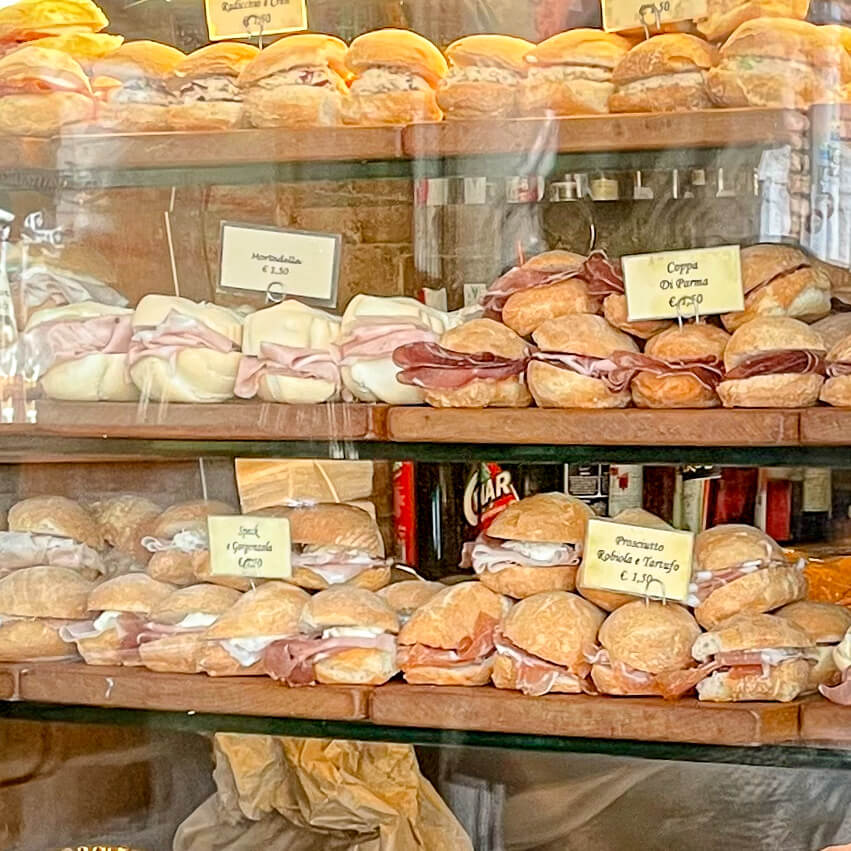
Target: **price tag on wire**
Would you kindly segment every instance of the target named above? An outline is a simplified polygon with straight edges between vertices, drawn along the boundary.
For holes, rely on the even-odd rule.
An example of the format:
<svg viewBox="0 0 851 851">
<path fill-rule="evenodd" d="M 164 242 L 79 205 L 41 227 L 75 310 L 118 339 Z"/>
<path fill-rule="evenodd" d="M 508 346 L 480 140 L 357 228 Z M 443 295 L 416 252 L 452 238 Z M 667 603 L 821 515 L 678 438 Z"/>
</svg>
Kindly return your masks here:
<svg viewBox="0 0 851 851">
<path fill-rule="evenodd" d="M 659 0 L 649 3 L 638 0 L 601 0 L 603 26 L 606 31 L 644 31 L 646 37 L 659 32 L 665 24 L 679 21 L 699 20 L 707 17 L 708 11 L 707 0 Z"/>
<path fill-rule="evenodd" d="M 205 0 L 205 11 L 210 41 L 250 37 L 263 39 L 268 36 L 306 30 L 308 25 L 306 0 L 233 0 Z"/>
<path fill-rule="evenodd" d="M 660 529 L 619 523 L 607 519 L 593 518 L 588 523 L 581 570 L 581 582 L 584 587 L 618 592 L 641 597 L 683 602 L 688 596 L 692 573 L 694 534 L 686 531 Z"/>
<path fill-rule="evenodd" d="M 288 578 L 292 575 L 291 558 L 291 540 L 289 520 L 285 518 L 234 515 L 230 516 L 212 516 L 208 518 L 208 533 L 210 548 L 211 574 L 263 578 Z"/>
</svg>

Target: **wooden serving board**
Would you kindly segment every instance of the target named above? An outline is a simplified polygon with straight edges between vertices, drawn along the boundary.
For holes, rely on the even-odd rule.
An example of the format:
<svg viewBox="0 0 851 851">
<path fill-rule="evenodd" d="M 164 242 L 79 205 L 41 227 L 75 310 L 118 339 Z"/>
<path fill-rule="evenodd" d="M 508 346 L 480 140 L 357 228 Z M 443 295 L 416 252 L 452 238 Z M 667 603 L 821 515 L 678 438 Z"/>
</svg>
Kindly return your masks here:
<svg viewBox="0 0 851 851">
<path fill-rule="evenodd" d="M 819 445 L 826 446 L 851 445 L 851 409 L 847 408 L 821 407 L 814 407 L 800 411 L 800 442 L 805 445 Z"/>
<path fill-rule="evenodd" d="M 442 122 L 410 125 L 403 129 L 403 152 L 410 157 L 471 156 L 486 154 L 510 153 L 527 154 L 532 150 L 568 153 L 587 153 L 609 151 L 662 150 L 676 148 L 728 147 L 781 144 L 792 141 L 801 132 L 800 117 L 784 110 L 748 108 L 669 113 L 575 116 L 555 119 L 533 118 Z"/>
<path fill-rule="evenodd" d="M 798 411 L 773 409 L 652 410 L 635 408 L 600 410 L 568 409 L 440 409 L 425 407 L 396 407 L 389 410 L 388 433 L 390 439 L 401 442 L 433 442 L 582 445 L 749 446 L 795 445 L 798 441 Z"/>
<path fill-rule="evenodd" d="M 134 709 L 334 720 L 364 720 L 368 718 L 369 688 L 360 686 L 321 686 L 290 688 L 267 677 L 210 677 L 203 675 L 156 673 L 142 668 L 90 666 L 79 662 L 0 665 L 0 698 L 27 701 Z M 13 684 L 10 694 L 7 682 L 10 678 Z"/>
<path fill-rule="evenodd" d="M 0 426 L 0 434 L 11 434 L 16 429 L 23 433 L 83 437 L 89 436 L 122 438 L 240 440 L 296 440 L 373 439 L 384 435 L 386 406 L 365 404 L 286 405 L 253 401 L 235 401 L 218 404 L 161 403 L 151 402 L 143 407 L 134 402 L 65 402 L 45 400 L 37 403 L 37 425 Z"/>
<path fill-rule="evenodd" d="M 796 740 L 798 731 L 798 704 L 772 703 L 710 704 L 691 699 L 670 702 L 657 698 L 617 698 L 609 696 L 563 695 L 529 697 L 516 692 L 487 687 L 475 688 L 389 684 L 375 689 L 372 696 L 371 718 L 376 724 L 461 730 L 475 730 L 522 734 L 742 746 L 783 743 Z"/>
<path fill-rule="evenodd" d="M 218 131 L 111 134 L 98 133 L 64 136 L 56 154 L 57 167 L 63 169 L 111 169 L 221 166 L 289 162 L 389 160 L 402 157 L 402 127 L 322 127 L 318 128 L 283 128 Z"/>
<path fill-rule="evenodd" d="M 808 699 L 801 704 L 800 737 L 801 741 L 813 744 L 831 745 L 837 747 L 851 747 L 851 707 L 837 705 L 819 696 Z"/>
</svg>

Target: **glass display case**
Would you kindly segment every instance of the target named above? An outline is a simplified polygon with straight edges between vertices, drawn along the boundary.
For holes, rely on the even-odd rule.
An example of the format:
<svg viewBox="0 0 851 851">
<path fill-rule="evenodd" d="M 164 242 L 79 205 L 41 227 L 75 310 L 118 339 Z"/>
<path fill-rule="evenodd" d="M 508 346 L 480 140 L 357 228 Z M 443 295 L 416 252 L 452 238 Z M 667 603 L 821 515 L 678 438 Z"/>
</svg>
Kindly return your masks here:
<svg viewBox="0 0 851 851">
<path fill-rule="evenodd" d="M 190 851 L 274 849 L 533 849 L 822 848 L 851 842 L 847 774 L 851 764 L 851 241 L 848 164 L 851 35 L 842 3 L 500 1 L 235 3 L 0 0 L 0 758 L 0 849 L 105 848 Z"/>
</svg>

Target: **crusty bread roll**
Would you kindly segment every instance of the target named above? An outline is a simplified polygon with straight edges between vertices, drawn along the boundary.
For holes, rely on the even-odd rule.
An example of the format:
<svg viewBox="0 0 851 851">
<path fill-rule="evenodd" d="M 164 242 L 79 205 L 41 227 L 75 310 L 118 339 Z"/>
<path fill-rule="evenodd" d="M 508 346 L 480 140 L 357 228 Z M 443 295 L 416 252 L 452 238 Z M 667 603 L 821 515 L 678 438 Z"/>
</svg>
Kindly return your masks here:
<svg viewBox="0 0 851 851">
<path fill-rule="evenodd" d="M 633 378 L 631 388 L 633 400 L 637 406 L 652 408 L 705 408 L 718 406 L 720 402 L 713 388 L 704 384 L 693 374 L 658 375 L 651 372 L 642 370 Z M 672 363 L 685 362 L 702 358 L 722 358 L 730 336 L 720 328 L 703 323 L 686 323 L 681 326 L 674 326 L 650 338 L 645 347 L 645 354 Z"/>
<path fill-rule="evenodd" d="M 207 532 L 207 518 L 211 516 L 238 514 L 237 509 L 229 503 L 218 500 L 198 499 L 180 502 L 169 507 L 160 513 L 148 530 L 148 534 L 158 538 L 172 538 L 180 532 L 190 530 Z"/>
<path fill-rule="evenodd" d="M 442 79 L 438 91 L 438 103 L 447 119 L 468 119 L 500 117 L 514 115 L 518 110 L 517 98 L 527 69 L 523 58 L 534 45 L 526 40 L 508 35 L 469 35 L 450 44 L 445 53 L 451 65 L 448 74 Z"/>
<path fill-rule="evenodd" d="M 527 383 L 538 407 L 575 408 L 610 408 L 625 407 L 632 401 L 628 386 L 621 390 L 611 390 L 602 379 L 586 375 L 562 365 L 557 361 L 547 361 L 545 353 L 540 360 L 535 355 L 527 368 Z M 549 320 L 541 324 L 532 336 L 540 352 L 582 356 L 605 359 L 617 351 L 638 351 L 637 345 L 628 335 L 614 328 L 603 317 L 589 314 L 580 314 Z"/>
<path fill-rule="evenodd" d="M 706 86 L 705 73 L 717 63 L 717 51 L 712 45 L 694 36 L 677 33 L 669 33 L 656 36 L 639 43 L 628 52 L 614 70 L 612 78 L 615 88 L 609 100 L 609 107 L 612 112 L 686 111 L 711 108 L 712 104 Z"/>
<path fill-rule="evenodd" d="M 771 373 L 744 378 L 727 378 L 718 385 L 717 392 L 725 407 L 806 407 L 816 404 L 824 381 L 823 375 L 819 372 L 794 373 L 790 372 Z M 734 332 L 724 352 L 724 363 L 728 374 L 735 368 L 741 366 L 748 358 L 765 352 L 805 350 L 823 356 L 825 352 L 824 344 L 817 332 L 799 320 L 783 317 L 761 317 L 745 323 Z"/>
<path fill-rule="evenodd" d="M 100 7 L 90 0 L 51 0 L 47 2 L 40 0 L 22 0 L 0 8 L 0 42 L 24 41 L 64 33 L 68 31 L 97 32 L 107 26 L 109 22 Z"/>
<path fill-rule="evenodd" d="M 161 512 L 161 507 L 147 498 L 129 494 L 122 494 L 99 500 L 90 507 L 94 515 L 105 543 L 117 550 L 131 556 L 140 564 L 145 565 L 152 555 L 141 543 L 149 528 Z"/>
<path fill-rule="evenodd" d="M 56 619 L 83 619 L 87 617 L 87 600 L 94 586 L 72 569 L 49 566 L 37 566 L 13 571 L 0 581 L 0 614 L 11 616 Z"/>
<path fill-rule="evenodd" d="M 303 608 L 310 598 L 303 590 L 281 581 L 270 581 L 244 594 L 207 630 L 206 637 L 208 641 L 248 637 L 290 636 L 299 634 L 299 623 Z"/>
<path fill-rule="evenodd" d="M 83 32 L 75 29 L 67 32 L 38 39 L 38 47 L 58 50 L 67 54 L 80 64 L 86 70 L 90 70 L 94 62 L 116 51 L 124 42 L 124 36 L 97 32 Z"/>
<path fill-rule="evenodd" d="M 599 114 L 608 112 L 608 101 L 614 89 L 611 79 L 613 70 L 631 48 L 631 42 L 619 35 L 595 29 L 578 28 L 555 35 L 543 41 L 527 53 L 528 75 L 521 85 L 519 97 L 522 111 L 531 115 L 552 114 L 556 115 Z"/>
<path fill-rule="evenodd" d="M 349 97 L 346 83 L 351 75 L 344 63 L 346 44 L 333 36 L 309 33 L 300 33 L 281 38 L 265 49 L 243 69 L 238 80 L 243 94 L 246 118 L 252 126 L 259 127 L 336 125 L 341 122 L 342 103 Z"/>
<path fill-rule="evenodd" d="M 155 580 L 143 573 L 132 573 L 114 577 L 97 585 L 88 596 L 87 609 L 91 612 L 112 611 L 138 613 L 148 615 L 159 604 L 176 590 L 175 586 Z"/>
<path fill-rule="evenodd" d="M 726 38 L 746 21 L 755 19 L 786 18 L 803 20 L 807 15 L 810 0 L 708 0 L 707 9 L 707 17 L 697 23 L 697 29 L 707 41 L 718 42 Z"/>
<path fill-rule="evenodd" d="M 521 336 L 528 336 L 546 320 L 568 315 L 600 312 L 601 301 L 589 292 L 587 283 L 580 277 L 572 277 L 561 281 L 515 292 L 508 297 L 502 311 L 502 322 Z M 546 252 L 529 259 L 522 268 L 545 273 L 559 274 L 579 270 L 586 257 L 567 251 L 555 250 Z"/>
<path fill-rule="evenodd" d="M 407 620 L 414 611 L 444 589 L 444 585 L 439 582 L 425 581 L 418 579 L 414 579 L 391 583 L 378 591 L 378 595 L 388 603 L 400 617 L 400 621 Z"/>
<path fill-rule="evenodd" d="M 355 506 L 341 503 L 321 503 L 316 505 L 287 508 L 279 507 L 265 511 L 289 518 L 291 539 L 294 543 L 317 546 L 330 546 L 363 551 L 374 557 L 383 557 L 385 552 L 384 544 L 379 527 L 368 512 Z"/>
<path fill-rule="evenodd" d="M 827 354 L 825 359 L 827 370 L 827 375 L 819 395 L 820 400 L 828 404 L 840 407 L 851 407 L 851 334 L 837 341 Z"/>
<path fill-rule="evenodd" d="M 96 550 L 102 550 L 104 542 L 101 532 L 95 519 L 90 512 L 74 500 L 59 496 L 43 496 L 28 498 L 17 503 L 9 510 L 7 520 L 9 531 L 35 533 L 53 535 L 74 539 Z"/>
<path fill-rule="evenodd" d="M 810 601 L 799 601 L 785 606 L 775 612 L 776 616 L 788 619 L 807 633 L 812 644 L 816 645 L 819 660 L 811 668 L 807 688 L 807 692 L 815 692 L 821 684 L 835 684 L 841 673 L 834 658 L 834 650 L 845 637 L 851 625 L 851 612 L 843 605 Z"/>
<path fill-rule="evenodd" d="M 146 566 L 146 573 L 153 579 L 182 587 L 191 585 L 196 582 L 198 578 L 209 572 L 209 550 L 202 550 L 187 552 L 177 549 L 167 549 L 152 554 Z"/>
<path fill-rule="evenodd" d="M 632 322 L 628 321 L 628 307 L 625 294 L 615 293 L 606 297 L 603 303 L 603 315 L 610 324 L 622 331 L 640 339 L 647 339 L 669 328 L 674 324 L 674 320 L 644 320 Z"/>
<path fill-rule="evenodd" d="M 500 379 L 476 378 L 459 388 L 447 389 L 426 389 L 424 395 L 427 403 L 436 407 L 460 407 L 469 408 L 492 407 L 526 407 L 531 404 L 532 399 L 522 374 Z M 440 345 L 449 350 L 469 354 L 489 353 L 514 360 L 525 358 L 528 353 L 528 345 L 523 339 L 506 326 L 489 319 L 475 319 L 447 331 L 441 336 Z"/>
<path fill-rule="evenodd" d="M 741 261 L 745 306 L 743 311 L 723 315 L 722 320 L 727 331 L 734 331 L 744 323 L 760 316 L 786 316 L 809 322 L 822 318 L 830 312 L 831 284 L 829 277 L 822 269 L 812 264 L 804 253 L 792 246 L 763 244 L 745 247 L 741 252 Z"/>
<path fill-rule="evenodd" d="M 448 69 L 442 53 L 428 40 L 410 31 L 390 28 L 373 31 L 360 36 L 353 41 L 346 54 L 346 65 L 357 76 L 351 87 L 351 95 L 343 101 L 343 121 L 347 124 L 402 124 L 440 120 L 443 115 L 438 105 L 435 90 Z"/>
<path fill-rule="evenodd" d="M 495 668 L 496 656 L 492 656 L 475 663 L 445 667 L 425 665 L 404 668 L 404 677 L 406 682 L 413 685 L 478 686 L 487 685 L 491 680 Z"/>
<path fill-rule="evenodd" d="M 94 116 L 95 106 L 90 85 L 83 68 L 68 54 L 59 50 L 34 46 L 26 46 L 4 56 L 0 61 L 0 86 L 4 93 L 0 101 L 0 134 L 32 136 L 52 136 L 73 125 L 88 122 Z M 0 9 L 0 14 L 15 6 Z"/>
<path fill-rule="evenodd" d="M 160 672 L 193 674 L 202 672 L 201 660 L 204 655 L 219 652 L 224 653 L 220 647 L 208 646 L 202 633 L 178 633 L 171 635 L 167 635 L 154 641 L 149 641 L 141 644 L 138 649 L 140 664 L 150 670 Z M 208 657 L 208 663 L 214 670 L 218 670 L 215 665 Z M 236 661 L 228 657 L 235 665 Z"/>
<path fill-rule="evenodd" d="M 48 621 L 37 619 L 8 620 L 0 618 L 0 661 L 7 662 L 42 661 L 56 661 L 78 657 L 74 643 L 65 642 L 59 634 L 59 629 Z"/>
<path fill-rule="evenodd" d="M 812 663 L 803 659 L 795 659 L 770 668 L 767 676 L 760 674 L 748 674 L 734 677 L 728 672 L 717 672 L 697 685 L 698 698 L 703 701 L 722 702 L 767 701 L 790 702 L 807 690 Z"/>
<path fill-rule="evenodd" d="M 151 620 L 159 624 L 173 625 L 178 624 L 188 615 L 200 614 L 220 616 L 240 599 L 240 593 L 233 589 L 207 583 L 199 583 L 173 591 L 151 608 L 150 613 Z"/>
</svg>

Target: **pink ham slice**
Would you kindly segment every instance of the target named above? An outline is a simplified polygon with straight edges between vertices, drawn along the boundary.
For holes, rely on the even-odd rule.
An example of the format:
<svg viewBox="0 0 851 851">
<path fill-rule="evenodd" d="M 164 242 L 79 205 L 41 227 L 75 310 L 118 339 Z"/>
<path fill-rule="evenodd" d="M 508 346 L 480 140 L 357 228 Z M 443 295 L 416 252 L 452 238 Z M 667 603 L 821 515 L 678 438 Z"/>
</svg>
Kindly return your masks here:
<svg viewBox="0 0 851 851">
<path fill-rule="evenodd" d="M 618 368 L 632 373 L 631 378 L 640 372 L 646 372 L 661 378 L 689 375 L 709 390 L 714 390 L 724 378 L 723 365 L 721 359 L 711 356 L 678 360 L 667 360 L 636 352 L 618 351 L 611 356 Z"/>
<path fill-rule="evenodd" d="M 399 665 L 404 669 L 422 666 L 453 667 L 466 665 L 483 660 L 494 651 L 494 634 L 498 621 L 481 612 L 477 617 L 472 635 L 464 637 L 456 650 L 436 648 L 420 644 L 399 646 Z"/>
<path fill-rule="evenodd" d="M 363 359 L 378 359 L 391 356 L 397 347 L 418 343 L 435 343 L 439 337 L 434 331 L 414 322 L 403 322 L 387 317 L 371 317 L 361 320 L 348 330 L 346 337 L 339 345 L 340 363 L 346 366 Z"/>
<path fill-rule="evenodd" d="M 587 680 L 591 665 L 584 662 L 574 669 L 556 664 L 523 650 L 504 635 L 498 626 L 494 634 L 496 653 L 513 659 L 515 665 L 517 689 L 523 693 L 532 696 L 541 696 L 550 692 L 559 677 L 572 677 L 584 693 L 591 694 L 597 693 Z"/>
<path fill-rule="evenodd" d="M 350 649 L 374 649 L 389 653 L 394 653 L 396 646 L 395 636 L 385 633 L 374 637 L 349 637 L 324 639 L 303 637 L 288 639 L 281 639 L 270 644 L 265 652 L 264 659 L 265 668 L 272 678 L 285 682 L 291 686 L 312 685 L 315 681 L 314 663 Z"/>
<path fill-rule="evenodd" d="M 349 581 L 367 570 L 388 565 L 388 559 L 372 558 L 356 551 L 350 551 L 350 557 L 347 558 L 347 551 L 321 550 L 305 553 L 293 552 L 291 558 L 291 566 L 306 568 L 317 574 L 330 584 L 344 583 Z"/>
<path fill-rule="evenodd" d="M 467 550 L 469 554 L 469 564 L 462 563 L 462 567 L 472 567 L 478 574 L 487 571 L 496 572 L 510 566 L 537 567 L 571 566 L 579 564 L 581 560 L 580 547 L 567 543 L 562 544 L 551 558 L 544 560 L 534 559 L 506 546 L 504 541 L 489 536 L 483 533 L 478 536 L 472 547 Z"/>
<path fill-rule="evenodd" d="M 266 376 L 281 376 L 321 380 L 329 382 L 339 388 L 341 382 L 337 353 L 333 350 L 319 350 L 307 348 L 293 347 L 264 342 L 260 344 L 260 357 L 243 355 L 239 363 L 235 388 L 235 395 L 240 398 L 253 398 L 258 392 L 261 379 Z"/>
<path fill-rule="evenodd" d="M 470 354 L 449 350 L 436 343 L 414 343 L 398 347 L 393 354 L 393 362 L 403 370 L 396 376 L 399 383 L 435 390 L 446 390 L 462 388 L 476 379 L 499 380 L 522 374 L 528 362 L 528 358 L 512 359 L 485 352 Z"/>
<path fill-rule="evenodd" d="M 532 354 L 531 358 L 532 362 L 540 362 L 598 380 L 603 381 L 609 391 L 613 393 L 619 393 L 627 389 L 634 374 L 634 370 L 620 366 L 611 358 L 603 358 L 581 355 L 539 351 Z"/>
<path fill-rule="evenodd" d="M 741 380 L 764 375 L 785 374 L 825 374 L 825 365 L 822 353 L 812 350 L 801 349 L 799 350 L 774 350 L 759 353 L 746 358 L 726 374 L 726 380 Z"/>
<path fill-rule="evenodd" d="M 38 325 L 26 332 L 23 338 L 24 351 L 38 366 L 40 375 L 58 364 L 82 358 L 92 354 L 120 354 L 128 351 L 132 334 L 132 314 L 100 316 L 82 320 L 57 320 Z"/>
<path fill-rule="evenodd" d="M 130 342 L 128 353 L 128 366 L 131 367 L 142 358 L 152 356 L 172 361 L 180 351 L 187 348 L 207 348 L 223 353 L 231 352 L 238 348 L 230 338 L 218 332 L 201 322 L 176 311 L 171 311 L 164 322 L 152 329 L 137 329 Z"/>
<path fill-rule="evenodd" d="M 819 686 L 819 692 L 827 699 L 837 704 L 847 706 L 851 705 L 851 667 L 842 671 L 842 678 L 840 683 L 834 686 L 823 684 Z"/>
<path fill-rule="evenodd" d="M 837 377 L 842 377 L 851 375 L 851 362 L 847 361 L 832 361 L 826 365 L 826 375 L 828 378 Z"/>
<path fill-rule="evenodd" d="M 789 563 L 782 560 L 760 562 L 737 565 L 722 571 L 713 572 L 706 577 L 699 572 L 695 574 L 695 579 L 690 586 L 691 596 L 689 600 L 689 605 L 696 605 L 703 602 L 716 590 L 734 581 L 759 570 L 774 567 L 789 567 Z"/>
<path fill-rule="evenodd" d="M 591 253 L 583 264 L 582 269 L 579 276 L 585 279 L 588 284 L 589 293 L 594 296 L 603 297 L 614 294 L 622 294 L 625 289 L 621 264 L 619 260 L 609 260 L 605 252 L 597 250 Z"/>
</svg>

